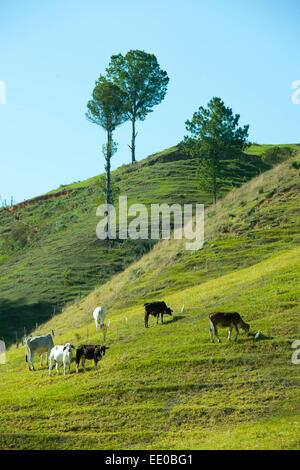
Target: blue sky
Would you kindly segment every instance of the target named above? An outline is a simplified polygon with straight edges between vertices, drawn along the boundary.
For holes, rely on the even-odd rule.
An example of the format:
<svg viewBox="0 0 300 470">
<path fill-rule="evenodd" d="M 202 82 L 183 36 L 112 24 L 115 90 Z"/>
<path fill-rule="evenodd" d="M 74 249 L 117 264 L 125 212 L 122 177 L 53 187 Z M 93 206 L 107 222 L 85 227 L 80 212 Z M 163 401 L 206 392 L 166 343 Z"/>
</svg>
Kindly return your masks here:
<svg viewBox="0 0 300 470">
<path fill-rule="evenodd" d="M 300 79 L 299 47 L 300 41 L 300 0 L 209 0 L 153 0 L 146 2 L 131 0 L 110 2 L 98 0 L 15 0 L 0 2 L 0 80 L 6 84 L 6 104 L 0 104 L 0 194 L 2 198 L 20 201 L 46 192 L 61 185 L 88 178 L 104 171 L 104 161 L 100 150 L 105 140 L 105 132 L 85 119 L 86 105 L 98 76 L 104 72 L 111 55 L 137 48 L 155 54 L 162 68 L 168 72 L 170 81 L 166 99 L 141 123 L 137 124 L 137 160 L 178 143 L 186 133 L 184 123 L 200 105 L 205 106 L 212 96 L 220 96 L 228 106 L 241 115 L 241 124 L 250 123 L 250 140 L 260 143 L 300 143 L 300 106 L 292 103 L 292 82 Z M 117 130 L 114 138 L 120 144 L 112 163 L 112 169 L 130 161 L 130 124 L 126 123 Z"/>
</svg>

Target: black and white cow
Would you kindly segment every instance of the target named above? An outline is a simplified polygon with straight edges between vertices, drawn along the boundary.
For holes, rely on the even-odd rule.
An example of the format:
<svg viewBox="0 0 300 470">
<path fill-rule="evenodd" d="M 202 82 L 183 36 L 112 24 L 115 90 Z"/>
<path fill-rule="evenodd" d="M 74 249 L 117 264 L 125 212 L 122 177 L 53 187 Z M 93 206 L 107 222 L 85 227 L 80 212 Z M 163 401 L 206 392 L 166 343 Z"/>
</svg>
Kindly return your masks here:
<svg viewBox="0 0 300 470">
<path fill-rule="evenodd" d="M 85 370 L 85 360 L 94 360 L 94 370 L 97 370 L 97 363 L 104 357 L 106 350 L 110 348 L 106 346 L 96 345 L 81 345 L 77 347 L 76 352 L 76 373 L 78 373 L 79 365 L 81 359 L 84 372 Z"/>
</svg>

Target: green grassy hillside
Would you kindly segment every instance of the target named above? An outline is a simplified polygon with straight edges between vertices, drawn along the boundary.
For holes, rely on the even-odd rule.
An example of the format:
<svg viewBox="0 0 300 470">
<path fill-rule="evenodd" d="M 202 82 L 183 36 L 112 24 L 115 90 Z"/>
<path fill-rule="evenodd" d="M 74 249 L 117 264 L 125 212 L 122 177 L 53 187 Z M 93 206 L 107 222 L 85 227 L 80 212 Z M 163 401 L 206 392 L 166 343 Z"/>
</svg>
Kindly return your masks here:
<svg viewBox="0 0 300 470">
<path fill-rule="evenodd" d="M 110 281 L 95 290 L 86 298 L 69 309 L 73 315 L 65 316 L 57 316 L 52 323 L 56 327 L 71 328 L 74 315 L 76 315 L 77 326 L 86 323 L 94 306 L 100 304 L 106 305 L 110 309 L 122 312 L 134 305 L 143 305 L 144 302 L 163 297 L 184 288 L 209 281 L 241 268 L 251 266 L 272 257 L 277 253 L 290 249 L 300 244 L 300 184 L 299 173 L 300 155 L 294 159 L 286 162 L 254 178 L 239 188 L 234 189 L 214 206 L 207 207 L 205 214 L 205 243 L 202 249 L 195 251 L 185 250 L 186 240 L 169 240 L 161 241 L 139 260 L 117 275 Z M 219 306 L 219 301 L 215 304 Z"/>
<path fill-rule="evenodd" d="M 75 345 L 103 341 L 102 333 L 96 332 L 91 313 L 96 305 L 105 305 L 110 323 L 106 335 L 106 343 L 110 348 L 96 373 L 90 363 L 86 373 L 75 374 L 74 366 L 70 375 L 49 377 L 46 367 L 30 373 L 26 368 L 24 348 L 11 348 L 7 354 L 7 364 L 0 366 L 0 447 L 6 449 L 147 449 L 300 449 L 300 367 L 291 362 L 293 340 L 300 339 L 299 308 L 300 255 L 299 232 L 299 156 L 293 159 L 253 179 L 230 193 L 214 207 L 206 211 L 206 242 L 202 250 L 191 252 L 184 251 L 184 241 L 173 240 L 160 242 L 139 260 L 38 329 L 35 333 L 44 333 L 54 328 L 56 345 L 71 340 Z M 214 309 L 238 311 L 251 326 L 251 332 L 262 331 L 261 339 L 255 341 L 253 337 L 241 334 L 237 342 L 227 342 L 226 331 L 221 331 L 222 344 L 210 343 L 207 314 Z M 142 304 L 146 300 L 162 299 L 174 309 L 174 316 L 161 325 L 150 319 L 150 329 L 144 329 Z"/>
<path fill-rule="evenodd" d="M 97 240 L 95 233 L 96 226 L 99 220 L 96 216 L 96 210 L 99 191 L 97 184 L 98 176 L 86 181 L 64 186 L 61 190 L 74 190 L 69 194 L 51 199 L 37 201 L 12 213 L 0 210 L 0 277 L 1 287 L 0 310 L 0 335 L 9 343 L 22 336 L 24 327 L 29 331 L 33 328 L 64 308 L 66 304 L 75 301 L 106 281 L 138 259 L 152 247 L 154 242 L 149 240 L 109 242 Z M 175 147 L 154 155 L 133 165 L 124 166 L 113 172 L 113 179 L 120 189 L 120 194 L 128 196 L 129 203 L 138 202 L 147 204 L 154 203 L 199 203 L 210 204 L 211 196 L 202 190 L 199 186 L 197 174 L 198 161 L 182 156 Z M 225 161 L 222 180 L 221 196 L 269 167 L 253 154 L 259 153 L 259 146 L 252 146 L 243 159 Z"/>
</svg>

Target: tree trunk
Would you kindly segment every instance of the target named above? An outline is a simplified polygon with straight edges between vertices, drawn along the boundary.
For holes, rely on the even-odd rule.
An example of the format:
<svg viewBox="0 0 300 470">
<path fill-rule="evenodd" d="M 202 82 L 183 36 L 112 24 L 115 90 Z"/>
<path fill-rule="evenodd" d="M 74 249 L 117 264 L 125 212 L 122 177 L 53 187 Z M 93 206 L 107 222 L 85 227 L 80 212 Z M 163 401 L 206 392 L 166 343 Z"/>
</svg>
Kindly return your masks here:
<svg viewBox="0 0 300 470">
<path fill-rule="evenodd" d="M 111 165 L 110 160 L 111 162 L 111 154 L 112 136 L 111 131 L 107 131 L 107 142 L 106 157 L 105 155 L 106 161 L 106 167 L 105 165 L 106 173 L 106 202 L 107 204 L 111 204 L 111 177 L 110 173 Z"/>
<path fill-rule="evenodd" d="M 112 151 L 111 147 L 112 143 L 112 135 L 111 131 L 107 131 L 107 139 L 106 160 L 106 164 L 105 168 L 106 172 L 106 204 L 111 204 L 111 177 L 110 173 L 111 165 L 110 160 L 111 162 L 111 155 Z M 107 218 L 108 223 L 107 226 L 108 234 L 108 238 L 110 238 L 110 213 L 108 209 Z"/>
<path fill-rule="evenodd" d="M 213 187 L 213 203 L 216 204 L 217 198 L 217 193 L 218 185 L 217 181 L 218 171 L 218 163 L 219 165 L 218 159 L 216 155 L 213 155 L 212 163 L 213 167 L 212 169 L 213 171 L 213 179 L 212 183 Z"/>
<path fill-rule="evenodd" d="M 133 117 L 132 120 L 132 132 L 131 147 L 130 145 L 131 150 L 132 162 L 133 164 L 136 160 L 135 159 L 135 140 L 136 136 L 135 127 L 135 117 Z"/>
</svg>

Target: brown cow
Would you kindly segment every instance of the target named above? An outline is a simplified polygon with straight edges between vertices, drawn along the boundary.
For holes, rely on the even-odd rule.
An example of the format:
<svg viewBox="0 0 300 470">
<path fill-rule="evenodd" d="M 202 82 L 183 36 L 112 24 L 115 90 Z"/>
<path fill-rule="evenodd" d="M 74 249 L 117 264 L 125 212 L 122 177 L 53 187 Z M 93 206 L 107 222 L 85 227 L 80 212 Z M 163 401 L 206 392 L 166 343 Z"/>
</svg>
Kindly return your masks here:
<svg viewBox="0 0 300 470">
<path fill-rule="evenodd" d="M 239 333 L 239 328 L 245 330 L 249 334 L 250 325 L 244 322 L 238 312 L 213 312 L 209 314 L 209 322 L 210 330 L 211 342 L 214 342 L 213 335 L 217 337 L 218 342 L 221 342 L 218 335 L 217 326 L 224 327 L 229 327 L 228 339 L 230 342 L 232 328 L 234 327 L 236 331 L 236 335 L 234 340 L 236 341 Z"/>
<path fill-rule="evenodd" d="M 161 315 L 161 322 L 163 325 L 163 315 L 165 314 L 172 315 L 173 310 L 172 310 L 168 307 L 167 306 L 164 301 L 155 301 L 157 302 L 146 303 L 144 304 L 145 312 L 145 326 L 147 329 L 148 325 L 148 321 L 149 315 L 152 315 L 157 318 L 157 323 L 158 325 L 159 317 L 160 313 Z"/>
</svg>

